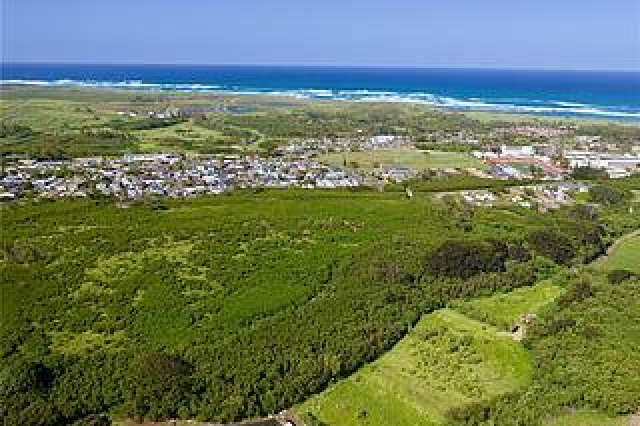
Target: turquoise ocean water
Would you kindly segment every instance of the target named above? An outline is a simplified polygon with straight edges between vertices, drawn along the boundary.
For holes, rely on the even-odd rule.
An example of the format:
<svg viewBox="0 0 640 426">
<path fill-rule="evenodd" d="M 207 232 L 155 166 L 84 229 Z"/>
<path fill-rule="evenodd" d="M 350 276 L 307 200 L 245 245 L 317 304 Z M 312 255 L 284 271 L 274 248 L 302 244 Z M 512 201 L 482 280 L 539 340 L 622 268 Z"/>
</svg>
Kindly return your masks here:
<svg viewBox="0 0 640 426">
<path fill-rule="evenodd" d="M 144 89 L 279 95 L 292 96 L 297 98 L 420 103 L 462 110 L 479 110 L 537 114 L 550 116 L 600 118 L 640 122 L 640 72 L 552 71 L 447 69 L 246 66 L 138 65 L 41 64 L 16 64 L 2 63 L 1 83 L 43 86 L 80 86 L 113 87 L 135 90 Z"/>
</svg>

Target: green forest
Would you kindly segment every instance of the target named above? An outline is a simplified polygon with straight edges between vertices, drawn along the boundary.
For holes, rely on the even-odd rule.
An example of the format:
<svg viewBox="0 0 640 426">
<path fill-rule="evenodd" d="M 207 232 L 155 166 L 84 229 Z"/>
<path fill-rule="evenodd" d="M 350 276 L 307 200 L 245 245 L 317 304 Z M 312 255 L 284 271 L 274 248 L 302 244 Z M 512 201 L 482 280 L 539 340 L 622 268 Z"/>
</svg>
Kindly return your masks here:
<svg viewBox="0 0 640 426">
<path fill-rule="evenodd" d="M 542 418 L 547 406 L 587 407 L 613 413 L 630 413 L 638 407 L 638 383 L 631 370 L 637 363 L 637 328 L 625 326 L 638 321 L 638 285 L 633 272 L 604 275 L 589 271 L 570 275 L 603 254 L 617 237 L 640 228 L 640 216 L 630 214 L 625 203 L 608 206 L 587 216 L 572 208 L 541 214 L 516 207 L 454 211 L 463 207 L 419 197 L 409 200 L 400 192 L 268 190 L 186 200 L 156 200 L 124 205 L 99 200 L 65 201 L 27 201 L 2 207 L 1 298 L 1 329 L 0 416 L 7 425 L 104 424 L 116 419 L 157 420 L 176 418 L 226 422 L 269 415 L 298 404 L 383 355 L 411 331 L 424 315 L 454 303 L 507 292 L 565 273 L 567 290 L 535 326 L 525 344 L 535 361 L 533 380 L 528 389 L 477 402 L 446 414 L 457 424 L 502 424 L 516 406 L 520 425 Z"/>
</svg>

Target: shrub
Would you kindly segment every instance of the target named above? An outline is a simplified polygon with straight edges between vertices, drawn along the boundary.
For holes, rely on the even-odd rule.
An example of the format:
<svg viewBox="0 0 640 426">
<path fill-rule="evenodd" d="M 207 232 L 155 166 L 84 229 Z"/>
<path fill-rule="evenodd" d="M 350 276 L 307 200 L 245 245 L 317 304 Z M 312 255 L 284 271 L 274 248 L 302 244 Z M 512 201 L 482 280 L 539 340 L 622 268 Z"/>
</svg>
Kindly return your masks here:
<svg viewBox="0 0 640 426">
<path fill-rule="evenodd" d="M 128 401 L 129 405 L 128 410 L 130 415 L 138 419 L 149 418 L 153 420 L 163 420 L 177 416 L 177 407 L 185 405 L 184 401 L 190 395 L 192 390 L 189 365 L 177 356 L 158 352 L 152 352 L 142 357 L 138 362 L 133 365 L 131 373 L 132 378 Z"/>
<path fill-rule="evenodd" d="M 632 194 L 629 190 L 618 188 L 608 185 L 601 184 L 592 186 L 589 190 L 589 200 L 595 203 L 607 205 L 617 205 L 631 198 Z"/>
<path fill-rule="evenodd" d="M 637 275 L 631 271 L 623 269 L 617 269 L 610 271 L 607 275 L 607 279 L 610 284 L 618 284 L 634 277 Z"/>
<path fill-rule="evenodd" d="M 547 230 L 539 230 L 529 234 L 528 241 L 532 248 L 538 253 L 549 258 L 558 264 L 568 264 L 571 259 L 575 256 L 576 250 L 570 240 L 565 236 L 555 231 Z"/>
<path fill-rule="evenodd" d="M 563 309 L 574 303 L 582 302 L 586 299 L 591 297 L 595 294 L 595 290 L 589 282 L 585 279 L 581 279 L 572 285 L 568 288 L 567 292 L 560 296 L 557 301 L 557 304 L 560 309 Z"/>
<path fill-rule="evenodd" d="M 427 262 L 427 266 L 430 271 L 436 275 L 449 277 L 466 279 L 478 274 L 485 272 L 504 272 L 506 269 L 506 262 L 509 257 L 509 247 L 504 243 L 497 241 L 476 241 L 450 240 L 443 243 L 431 256 Z"/>
<path fill-rule="evenodd" d="M 578 167 L 573 170 L 572 175 L 573 179 L 586 180 L 590 180 L 607 179 L 608 175 L 605 170 L 601 169 L 597 169 L 587 166 L 583 167 Z"/>
</svg>

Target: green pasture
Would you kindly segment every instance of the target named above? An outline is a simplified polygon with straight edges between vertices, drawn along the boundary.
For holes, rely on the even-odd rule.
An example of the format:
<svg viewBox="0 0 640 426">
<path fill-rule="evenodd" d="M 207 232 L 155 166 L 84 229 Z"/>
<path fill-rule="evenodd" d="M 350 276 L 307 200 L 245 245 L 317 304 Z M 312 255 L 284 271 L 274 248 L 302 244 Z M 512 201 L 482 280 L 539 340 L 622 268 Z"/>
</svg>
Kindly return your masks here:
<svg viewBox="0 0 640 426">
<path fill-rule="evenodd" d="M 640 234 L 637 233 L 633 236 L 625 239 L 612 248 L 611 252 L 606 256 L 600 264 L 603 267 L 609 270 L 620 269 L 625 269 L 640 273 Z"/>
<path fill-rule="evenodd" d="M 479 400 L 512 391 L 527 384 L 531 377 L 532 367 L 525 349 L 492 327 L 469 318 L 452 310 L 445 309 L 425 316 L 406 337 L 389 352 L 373 363 L 364 367 L 352 376 L 330 387 L 295 409 L 303 417 L 318 420 L 328 425 L 430 425 L 443 423 L 448 410 Z"/>
<path fill-rule="evenodd" d="M 523 315 L 529 313 L 536 313 L 550 303 L 563 292 L 563 287 L 554 284 L 551 280 L 541 282 L 531 287 L 518 288 L 508 293 L 498 294 L 485 298 L 480 298 L 469 301 L 454 302 L 450 305 L 455 309 L 473 318 L 493 325 L 501 329 L 510 331 Z"/>
<path fill-rule="evenodd" d="M 362 152 L 332 153 L 320 156 L 319 160 L 335 166 L 342 166 L 347 165 L 347 167 L 363 169 L 373 169 L 379 167 L 404 167 L 418 170 L 456 168 L 477 168 L 482 169 L 487 168 L 485 164 L 466 153 L 453 152 L 424 151 L 412 149 L 397 149 L 393 150 L 382 150 Z"/>
</svg>

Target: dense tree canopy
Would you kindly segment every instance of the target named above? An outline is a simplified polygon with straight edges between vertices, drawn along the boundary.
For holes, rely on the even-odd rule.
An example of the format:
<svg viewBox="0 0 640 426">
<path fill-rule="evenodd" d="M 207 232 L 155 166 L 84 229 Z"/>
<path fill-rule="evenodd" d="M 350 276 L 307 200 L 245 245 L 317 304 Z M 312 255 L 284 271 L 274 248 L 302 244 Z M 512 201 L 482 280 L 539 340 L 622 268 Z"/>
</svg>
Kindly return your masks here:
<svg viewBox="0 0 640 426">
<path fill-rule="evenodd" d="M 472 214 L 473 229 L 461 229 L 447 207 L 424 199 L 409 200 L 397 193 L 284 190 L 185 200 L 164 200 L 160 209 L 148 202 L 124 208 L 100 201 L 29 202 L 4 209 L 2 216 L 2 329 L 1 414 L 7 424 L 102 422 L 104 414 L 115 418 L 160 419 L 173 417 L 228 421 L 264 415 L 288 408 L 381 355 L 403 337 L 422 314 L 444 306 L 451 300 L 491 294 L 531 284 L 553 272 L 549 262 L 567 263 L 585 261 L 587 252 L 602 252 L 605 229 L 588 220 L 577 219 L 562 211 L 543 215 L 523 210 L 477 209 Z"/>
</svg>

